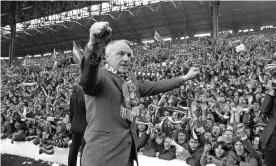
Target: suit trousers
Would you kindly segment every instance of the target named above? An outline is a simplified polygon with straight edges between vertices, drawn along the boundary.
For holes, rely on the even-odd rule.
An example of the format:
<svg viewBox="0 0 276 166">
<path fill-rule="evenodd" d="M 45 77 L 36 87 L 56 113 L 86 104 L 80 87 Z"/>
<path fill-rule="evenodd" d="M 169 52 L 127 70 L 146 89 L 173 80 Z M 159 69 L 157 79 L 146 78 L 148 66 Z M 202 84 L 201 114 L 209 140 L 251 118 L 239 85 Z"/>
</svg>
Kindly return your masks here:
<svg viewBox="0 0 276 166">
<path fill-rule="evenodd" d="M 265 164 L 267 166 L 275 166 L 276 160 L 276 156 L 275 158 L 276 154 L 276 127 L 273 132 L 273 133 L 268 141 L 267 146 L 268 147 L 264 150 L 265 154 L 264 152 L 265 156 L 264 154 Z"/>
<path fill-rule="evenodd" d="M 135 152 L 136 150 L 134 145 L 132 142 L 131 149 L 131 153 L 129 158 L 128 165 L 126 166 L 134 166 L 134 157 L 135 159 L 134 155 L 135 157 Z"/>
<path fill-rule="evenodd" d="M 270 150 L 265 150 L 264 158 L 265 162 L 265 166 L 275 166 L 276 160 L 276 156 L 275 158 L 276 154 L 276 149 L 272 149 Z"/>
<path fill-rule="evenodd" d="M 68 159 L 68 166 L 76 166 L 77 164 L 77 158 L 79 150 L 80 150 L 80 152 L 82 157 L 83 150 L 85 145 L 84 134 L 85 133 L 78 133 L 72 132 L 72 143 L 70 147 Z M 80 166 L 81 164 L 81 156 L 80 158 Z"/>
</svg>

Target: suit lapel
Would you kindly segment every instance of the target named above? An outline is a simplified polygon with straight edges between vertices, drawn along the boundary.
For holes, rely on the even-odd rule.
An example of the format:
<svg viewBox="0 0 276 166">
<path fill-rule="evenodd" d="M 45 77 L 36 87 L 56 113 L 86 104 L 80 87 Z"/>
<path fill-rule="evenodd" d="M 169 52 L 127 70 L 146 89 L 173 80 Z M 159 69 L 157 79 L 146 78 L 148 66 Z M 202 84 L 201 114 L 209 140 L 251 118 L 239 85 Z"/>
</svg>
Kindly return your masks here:
<svg viewBox="0 0 276 166">
<path fill-rule="evenodd" d="M 110 72 L 107 73 L 110 73 L 111 77 L 111 79 L 112 79 L 114 83 L 117 87 L 121 93 L 122 95 L 123 93 L 122 89 L 123 81 L 124 80 L 122 80 L 117 76 L 114 74 Z"/>
</svg>

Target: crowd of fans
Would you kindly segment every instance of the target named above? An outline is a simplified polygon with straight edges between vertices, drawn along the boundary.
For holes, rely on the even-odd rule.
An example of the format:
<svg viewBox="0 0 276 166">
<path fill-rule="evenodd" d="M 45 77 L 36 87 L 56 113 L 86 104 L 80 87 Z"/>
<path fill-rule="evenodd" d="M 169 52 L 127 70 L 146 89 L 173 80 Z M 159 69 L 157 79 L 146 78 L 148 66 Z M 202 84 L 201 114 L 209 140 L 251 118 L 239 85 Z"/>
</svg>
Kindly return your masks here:
<svg viewBox="0 0 276 166">
<path fill-rule="evenodd" d="M 262 31 L 237 34 L 221 38 L 214 45 L 214 41 L 208 38 L 198 39 L 187 39 L 171 44 L 157 43 L 133 46 L 134 54 L 131 72 L 141 81 L 149 80 L 153 81 L 172 78 L 187 73 L 191 66 L 199 66 L 202 75 L 192 81 L 187 82 L 178 89 L 159 95 L 140 99 L 140 105 L 141 113 L 137 127 L 138 136 L 141 137 L 145 134 L 149 135 L 149 140 L 146 146 L 140 149 L 138 153 L 151 157 L 157 157 L 164 160 L 181 159 L 193 166 L 204 165 L 211 163 L 218 165 L 238 165 L 245 166 L 249 164 L 255 166 L 263 164 L 263 158 L 259 143 L 259 135 L 266 125 L 268 115 L 262 114 L 260 110 L 261 103 L 267 91 L 266 84 L 272 77 L 271 72 L 264 70 L 265 65 L 273 62 L 276 51 L 276 37 L 275 29 Z M 54 147 L 67 148 L 71 137 L 70 132 L 70 121 L 69 106 L 70 96 L 76 87 L 76 79 L 78 75 L 78 68 L 71 65 L 71 60 L 65 56 L 58 59 L 58 66 L 53 69 L 53 60 L 46 58 L 37 60 L 36 65 L 7 67 L 5 63 L 2 63 L 1 80 L 1 139 L 10 138 L 12 143 L 16 141 L 31 141 L 40 147 L 39 153 L 54 154 Z M 245 50 L 237 51 L 236 46 L 244 44 Z"/>
</svg>

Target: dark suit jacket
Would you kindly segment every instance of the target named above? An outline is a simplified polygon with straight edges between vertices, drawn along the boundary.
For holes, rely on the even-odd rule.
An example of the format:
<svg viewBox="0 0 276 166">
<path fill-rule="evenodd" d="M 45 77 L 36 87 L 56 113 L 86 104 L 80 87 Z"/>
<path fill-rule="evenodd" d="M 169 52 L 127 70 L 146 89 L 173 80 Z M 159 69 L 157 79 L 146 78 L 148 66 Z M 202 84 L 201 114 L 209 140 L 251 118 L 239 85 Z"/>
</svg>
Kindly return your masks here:
<svg viewBox="0 0 276 166">
<path fill-rule="evenodd" d="M 266 149 L 267 145 L 269 139 L 273 133 L 276 125 L 276 113 L 275 96 L 266 95 L 265 99 L 264 100 L 261 105 L 261 110 L 263 114 L 271 114 L 270 119 L 266 127 L 263 131 L 260 136 L 261 147 L 262 149 Z"/>
<path fill-rule="evenodd" d="M 86 110 L 85 106 L 84 93 L 80 90 L 75 93 L 72 94 L 70 98 L 70 116 L 71 128 L 71 132 L 80 133 L 84 133 L 87 125 L 86 118 Z"/>
<path fill-rule="evenodd" d="M 135 125 L 135 118 L 133 123 L 125 119 L 120 116 L 120 108 L 123 101 L 122 87 L 123 81 L 116 75 L 103 68 L 99 68 L 99 64 L 88 62 L 83 57 L 81 64 L 81 72 L 79 85 L 81 85 L 85 94 L 85 101 L 87 113 L 86 117 L 88 124 L 84 136 L 86 143 L 82 157 L 82 166 L 125 166 L 129 163 L 130 154 L 137 162 L 137 152 L 136 150 L 140 148 L 138 145 L 138 138 Z M 144 82 L 137 82 L 137 91 L 141 97 L 154 95 L 171 90 L 180 86 L 183 81 L 179 78 L 173 78 L 175 79 L 153 82 L 146 81 Z M 85 55 L 90 55 L 94 54 L 86 48 Z"/>
</svg>

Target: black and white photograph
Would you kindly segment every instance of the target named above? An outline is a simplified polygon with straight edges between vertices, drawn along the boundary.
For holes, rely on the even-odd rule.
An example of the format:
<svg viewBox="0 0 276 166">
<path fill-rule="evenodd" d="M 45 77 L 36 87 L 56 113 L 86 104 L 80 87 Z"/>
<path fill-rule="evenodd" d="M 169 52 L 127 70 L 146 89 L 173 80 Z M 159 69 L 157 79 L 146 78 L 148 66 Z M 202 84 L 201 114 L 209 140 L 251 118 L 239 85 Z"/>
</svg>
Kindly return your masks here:
<svg viewBox="0 0 276 166">
<path fill-rule="evenodd" d="M 1 1 L 1 75 L 0 79 L 1 85 L 0 101 L 1 123 L 0 156 L 1 166 L 276 166 L 276 1 L 257 0 L 253 1 L 207 0 L 138 0 L 64 1 L 51 0 L 45 1 Z"/>
</svg>

